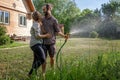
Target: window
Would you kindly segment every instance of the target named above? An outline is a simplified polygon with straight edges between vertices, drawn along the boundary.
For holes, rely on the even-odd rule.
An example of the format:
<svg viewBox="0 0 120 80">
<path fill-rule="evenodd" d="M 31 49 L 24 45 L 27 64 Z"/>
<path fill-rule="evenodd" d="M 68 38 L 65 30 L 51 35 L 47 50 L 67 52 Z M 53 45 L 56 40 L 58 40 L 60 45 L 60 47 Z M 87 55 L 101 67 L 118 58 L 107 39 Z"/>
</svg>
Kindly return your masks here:
<svg viewBox="0 0 120 80">
<path fill-rule="evenodd" d="M 9 12 L 3 11 L 0 10 L 0 23 L 9 24 Z"/>
<path fill-rule="evenodd" d="M 5 23 L 9 23 L 9 13 L 5 12 Z"/>
<path fill-rule="evenodd" d="M 26 17 L 23 15 L 19 15 L 19 25 L 22 26 L 26 26 Z"/>
</svg>

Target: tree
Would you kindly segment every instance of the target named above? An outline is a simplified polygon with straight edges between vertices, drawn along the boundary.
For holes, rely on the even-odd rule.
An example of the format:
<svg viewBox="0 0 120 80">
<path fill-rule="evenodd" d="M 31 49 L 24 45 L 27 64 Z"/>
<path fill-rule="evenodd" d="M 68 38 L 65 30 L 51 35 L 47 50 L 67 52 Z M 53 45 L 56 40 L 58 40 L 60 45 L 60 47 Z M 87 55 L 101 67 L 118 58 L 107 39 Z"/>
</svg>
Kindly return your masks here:
<svg viewBox="0 0 120 80">
<path fill-rule="evenodd" d="M 116 30 L 118 26 L 119 28 L 119 24 L 120 20 L 117 18 L 120 18 L 117 14 L 116 16 L 116 12 L 118 12 L 118 8 L 120 7 L 120 3 L 111 1 L 108 3 L 106 3 L 102 4 L 101 10 L 103 13 L 104 14 L 100 17 L 104 18 L 100 20 L 102 21 L 98 24 L 100 25 L 97 25 L 97 32 L 98 32 L 100 37 L 109 38 L 118 38 L 117 35 L 117 30 Z"/>
<path fill-rule="evenodd" d="M 80 9 L 77 7 L 76 6 L 75 2 L 71 0 L 47 0 L 47 3 L 51 3 L 53 5 L 53 9 L 52 12 L 54 16 L 58 19 L 59 23 L 60 23 L 64 24 L 65 28 L 65 33 L 68 33 L 70 28 L 71 23 L 76 19 L 76 16 L 80 15 Z M 42 7 L 45 3 L 45 0 L 33 0 L 33 1 L 35 5 L 36 9 L 42 13 Z"/>
<path fill-rule="evenodd" d="M 118 7 L 120 7 L 120 4 L 117 2 L 115 2 L 111 1 L 110 3 L 106 3 L 102 4 L 102 8 L 101 8 L 104 15 L 106 16 L 106 20 L 110 20 L 113 19 L 114 16 L 116 11 L 117 11 Z"/>
<path fill-rule="evenodd" d="M 72 30 L 76 29 L 77 31 L 78 29 L 82 31 L 81 32 L 79 35 L 79 36 L 84 37 L 89 37 L 89 35 L 91 32 L 96 30 L 96 25 L 100 22 L 101 18 L 100 10 L 96 9 L 97 10 L 93 11 L 89 9 L 85 9 L 81 12 L 80 17 L 79 15 L 77 19 L 76 17 L 76 20 L 73 25 Z"/>
<path fill-rule="evenodd" d="M 100 37 L 109 38 L 113 39 L 117 38 L 117 34 L 116 29 L 118 27 L 118 23 L 117 25 L 116 22 L 111 21 L 109 22 L 105 22 L 107 21 L 103 22 L 105 21 L 101 22 L 101 25 L 99 25 L 98 32 Z"/>
</svg>

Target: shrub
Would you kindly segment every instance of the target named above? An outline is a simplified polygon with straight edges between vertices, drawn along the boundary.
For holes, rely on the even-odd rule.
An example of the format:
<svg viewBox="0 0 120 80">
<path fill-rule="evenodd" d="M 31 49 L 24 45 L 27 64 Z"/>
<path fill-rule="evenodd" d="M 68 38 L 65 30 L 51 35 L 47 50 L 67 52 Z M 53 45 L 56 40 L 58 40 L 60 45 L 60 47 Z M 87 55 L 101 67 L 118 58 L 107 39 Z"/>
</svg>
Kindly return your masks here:
<svg viewBox="0 0 120 80">
<path fill-rule="evenodd" d="M 14 43 L 14 40 L 10 40 L 10 43 Z"/>
<path fill-rule="evenodd" d="M 2 25 L 0 25 L 0 36 L 7 34 L 6 33 L 6 27 L 5 27 Z"/>
<path fill-rule="evenodd" d="M 97 33 L 98 32 L 99 33 L 99 37 L 103 38 L 112 39 L 116 39 L 114 38 L 119 39 L 119 32 L 115 30 L 117 30 L 117 26 L 118 28 L 119 26 L 116 22 L 112 21 L 108 21 L 106 20 L 101 23 L 100 24 L 98 27 Z M 117 32 L 118 32 L 118 33 L 117 34 Z"/>
<path fill-rule="evenodd" d="M 90 37 L 93 38 L 97 38 L 98 37 L 98 33 L 96 31 L 92 31 L 90 34 Z"/>
<path fill-rule="evenodd" d="M 0 45 L 2 45 L 6 44 L 13 43 L 10 38 L 10 37 L 6 35 L 6 27 L 2 25 L 0 25 Z"/>
<path fill-rule="evenodd" d="M 11 41 L 9 37 L 10 36 L 5 35 L 4 36 L 0 36 L 0 45 L 9 44 Z"/>
</svg>

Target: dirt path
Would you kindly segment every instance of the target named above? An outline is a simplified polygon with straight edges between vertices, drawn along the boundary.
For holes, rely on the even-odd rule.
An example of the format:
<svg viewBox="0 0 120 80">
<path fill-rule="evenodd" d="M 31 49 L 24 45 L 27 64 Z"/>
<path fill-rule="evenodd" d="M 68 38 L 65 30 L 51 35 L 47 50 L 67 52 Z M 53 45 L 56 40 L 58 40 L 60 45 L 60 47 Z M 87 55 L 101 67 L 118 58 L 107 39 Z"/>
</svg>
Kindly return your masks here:
<svg viewBox="0 0 120 80">
<path fill-rule="evenodd" d="M 26 45 L 22 46 L 15 47 L 7 48 L 1 48 L 0 50 L 6 50 L 19 48 L 25 47 L 29 47 L 29 45 Z"/>
</svg>

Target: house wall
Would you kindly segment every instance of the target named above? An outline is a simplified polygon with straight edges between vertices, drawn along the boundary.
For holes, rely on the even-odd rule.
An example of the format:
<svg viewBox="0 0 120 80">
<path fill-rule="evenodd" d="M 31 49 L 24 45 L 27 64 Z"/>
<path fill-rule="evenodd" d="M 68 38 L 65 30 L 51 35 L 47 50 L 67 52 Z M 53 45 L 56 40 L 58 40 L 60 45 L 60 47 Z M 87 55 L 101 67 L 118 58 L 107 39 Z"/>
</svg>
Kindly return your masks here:
<svg viewBox="0 0 120 80">
<path fill-rule="evenodd" d="M 12 9 L 21 11 L 26 13 L 30 11 L 30 10 L 26 2 L 26 0 L 8 0 L 10 1 L 6 0 L 0 0 L 0 6 L 4 6 L 4 7 Z"/>
<path fill-rule="evenodd" d="M 16 34 L 18 36 L 30 36 L 30 28 L 32 24 L 32 20 L 27 20 L 27 26 L 23 27 L 22 28 L 19 24 L 19 15 L 21 14 L 26 16 L 27 13 L 31 11 L 30 10 L 25 0 L 9 0 L 11 1 L 5 0 L 0 0 L 0 10 L 6 11 L 10 13 L 10 20 L 9 24 L 5 25 L 7 29 L 7 34 L 12 35 L 12 34 Z"/>
</svg>

